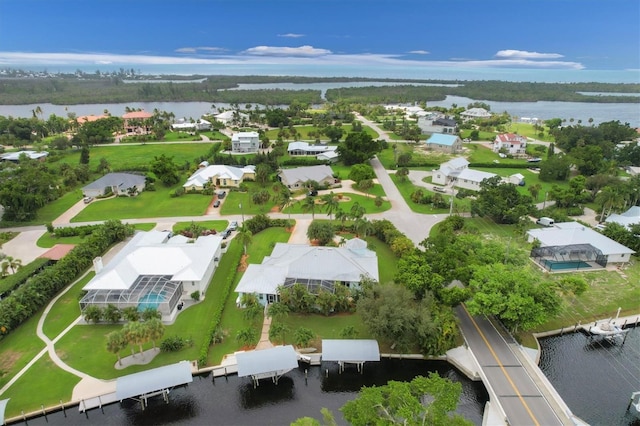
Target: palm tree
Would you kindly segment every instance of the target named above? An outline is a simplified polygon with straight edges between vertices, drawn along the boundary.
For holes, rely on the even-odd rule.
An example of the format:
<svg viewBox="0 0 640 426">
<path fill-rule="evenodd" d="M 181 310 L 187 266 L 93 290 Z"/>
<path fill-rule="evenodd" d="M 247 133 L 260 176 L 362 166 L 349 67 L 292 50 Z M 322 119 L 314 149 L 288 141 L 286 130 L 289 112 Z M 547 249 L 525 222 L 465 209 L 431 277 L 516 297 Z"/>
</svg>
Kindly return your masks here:
<svg viewBox="0 0 640 426">
<path fill-rule="evenodd" d="M 356 201 L 352 206 L 350 210 L 350 216 L 355 219 L 358 219 L 363 217 L 366 212 L 365 208 L 360 205 L 359 202 Z"/>
<path fill-rule="evenodd" d="M 331 192 L 329 194 L 325 194 L 322 198 L 322 199 L 325 204 L 324 203 L 324 208 L 328 215 L 329 215 L 330 221 L 332 220 L 332 213 L 338 209 L 339 205 L 339 201 L 337 197 L 336 198 L 334 194 L 335 193 Z"/>
<path fill-rule="evenodd" d="M 359 237 L 364 238 L 366 238 L 369 234 L 369 233 L 374 231 L 373 224 L 366 218 L 360 218 L 355 221 L 354 228 Z"/>
<path fill-rule="evenodd" d="M 246 226 L 242 225 L 242 226 L 238 228 L 238 231 L 236 237 L 238 240 L 243 246 L 245 256 L 247 253 L 247 249 L 248 245 L 250 245 L 252 241 L 252 233 Z"/>
<path fill-rule="evenodd" d="M 107 335 L 107 341 L 106 345 L 108 351 L 117 355 L 119 365 L 123 365 L 121 363 L 120 351 L 126 347 L 127 341 L 122 330 L 118 331 L 113 331 Z"/>
<path fill-rule="evenodd" d="M 268 316 L 276 320 L 279 320 L 283 318 L 287 317 L 290 311 L 289 307 L 285 304 L 280 302 L 276 302 L 269 305 L 268 310 Z"/>
<path fill-rule="evenodd" d="M 6 264 L 8 269 L 10 269 L 12 274 L 14 274 L 22 265 L 22 261 L 19 259 L 15 259 L 11 256 L 7 256 L 3 261 L 3 267 L 4 269 L 4 264 Z"/>
<path fill-rule="evenodd" d="M 302 205 L 302 211 L 306 213 L 307 212 L 311 211 L 312 217 L 313 220 L 314 218 L 316 205 L 314 196 L 308 196 L 303 200 Z"/>
<path fill-rule="evenodd" d="M 618 192 L 615 188 L 608 186 L 600 191 L 596 197 L 596 202 L 602 206 L 602 212 L 600 218 L 600 222 L 604 221 L 607 205 L 609 208 L 609 214 L 614 206 L 618 206 L 622 200 Z"/>
<path fill-rule="evenodd" d="M 256 330 L 252 327 L 248 327 L 241 329 L 237 332 L 236 339 L 242 344 L 246 346 L 250 345 L 254 343 L 256 339 Z"/>
<path fill-rule="evenodd" d="M 147 336 L 152 341 L 154 350 L 156 347 L 156 341 L 160 339 L 164 335 L 165 327 L 161 320 L 157 318 L 153 318 L 145 322 L 145 326 L 147 331 Z"/>
<path fill-rule="evenodd" d="M 272 341 L 276 341 L 277 338 L 280 337 L 280 343 L 284 345 L 286 343 L 285 340 L 286 333 L 290 331 L 289 327 L 285 324 L 281 323 L 275 323 L 270 326 L 269 331 L 269 339 Z"/>
<path fill-rule="evenodd" d="M 345 222 L 350 216 L 351 215 L 347 212 L 338 207 L 338 208 L 335 213 L 335 218 L 341 222 L 341 229 L 344 230 Z"/>
</svg>

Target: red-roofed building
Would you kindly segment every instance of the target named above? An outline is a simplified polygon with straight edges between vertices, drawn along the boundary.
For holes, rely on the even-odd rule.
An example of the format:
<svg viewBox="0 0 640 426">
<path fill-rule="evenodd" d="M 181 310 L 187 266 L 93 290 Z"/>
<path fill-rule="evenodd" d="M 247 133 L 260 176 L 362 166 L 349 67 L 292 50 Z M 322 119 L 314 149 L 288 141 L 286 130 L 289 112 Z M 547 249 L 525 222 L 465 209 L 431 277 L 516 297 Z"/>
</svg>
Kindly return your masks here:
<svg viewBox="0 0 640 426">
<path fill-rule="evenodd" d="M 39 257 L 57 261 L 61 259 L 69 253 L 75 246 L 75 244 L 56 244 L 50 249 L 41 255 Z"/>
<path fill-rule="evenodd" d="M 146 125 L 146 120 L 153 117 L 153 114 L 140 110 L 142 111 L 132 111 L 124 114 L 122 117 L 124 121 L 124 128 L 126 133 L 148 133 L 151 127 Z"/>
<path fill-rule="evenodd" d="M 493 143 L 493 152 L 501 152 L 515 156 L 520 155 L 526 155 L 526 149 L 527 139 L 524 137 L 516 134 L 510 133 L 506 133 L 497 135 Z"/>
</svg>

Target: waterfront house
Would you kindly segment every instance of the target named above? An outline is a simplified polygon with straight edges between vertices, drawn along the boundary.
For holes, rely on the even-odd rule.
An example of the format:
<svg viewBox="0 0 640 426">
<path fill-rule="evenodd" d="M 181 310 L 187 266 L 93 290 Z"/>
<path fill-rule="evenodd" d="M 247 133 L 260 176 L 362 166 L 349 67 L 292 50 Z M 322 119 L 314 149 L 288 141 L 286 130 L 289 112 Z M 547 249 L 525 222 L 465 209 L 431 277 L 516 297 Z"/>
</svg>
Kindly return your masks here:
<svg viewBox="0 0 640 426">
<path fill-rule="evenodd" d="M 515 156 L 521 156 L 526 155 L 526 149 L 527 141 L 526 137 L 512 133 L 504 133 L 496 136 L 493 143 L 493 151 L 497 153 L 499 152 L 510 155 Z"/>
<path fill-rule="evenodd" d="M 144 134 L 148 133 L 151 129 L 148 120 L 154 115 L 143 110 L 140 111 L 132 111 L 124 114 L 122 117 L 124 121 L 124 128 L 126 133 L 133 133 Z"/>
</svg>

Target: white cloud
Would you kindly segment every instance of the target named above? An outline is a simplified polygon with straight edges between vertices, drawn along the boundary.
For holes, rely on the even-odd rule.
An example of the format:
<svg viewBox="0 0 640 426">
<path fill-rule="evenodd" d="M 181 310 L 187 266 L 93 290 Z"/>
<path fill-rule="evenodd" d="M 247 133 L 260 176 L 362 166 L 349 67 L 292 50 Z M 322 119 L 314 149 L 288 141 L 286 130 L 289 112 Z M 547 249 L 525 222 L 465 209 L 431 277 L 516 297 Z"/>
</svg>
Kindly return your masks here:
<svg viewBox="0 0 640 426">
<path fill-rule="evenodd" d="M 410 59 L 404 59 L 401 55 L 379 54 L 335 54 L 328 50 L 304 46 L 297 48 L 258 46 L 240 55 L 221 54 L 216 56 L 198 57 L 184 55 L 174 56 L 126 55 L 99 53 L 39 53 L 17 52 L 0 52 L 0 66 L 12 66 L 35 65 L 41 66 L 64 65 L 118 64 L 129 65 L 182 65 L 197 64 L 214 65 L 219 64 L 294 65 L 298 64 L 311 65 L 333 65 L 365 66 L 386 65 L 395 66 L 477 68 L 499 67 L 512 68 L 584 69 L 583 65 L 577 62 L 545 60 L 547 61 L 523 59 L 456 60 L 433 61 Z"/>
<path fill-rule="evenodd" d="M 292 33 L 287 33 L 285 34 L 278 34 L 278 37 L 291 38 L 296 38 L 305 37 L 305 35 L 304 34 Z"/>
<path fill-rule="evenodd" d="M 317 48 L 307 45 L 297 47 L 288 47 L 266 46 L 258 46 L 245 50 L 242 54 L 261 56 L 283 56 L 294 57 L 299 56 L 308 57 L 328 55 L 332 53 L 330 50 Z"/>
<path fill-rule="evenodd" d="M 545 53 L 533 52 L 518 50 L 500 50 L 494 55 L 499 58 L 520 59 L 555 59 L 564 57 L 563 55 L 555 53 Z"/>
<path fill-rule="evenodd" d="M 430 52 L 425 50 L 412 50 L 414 51 L 410 51 L 407 53 L 414 54 L 425 55 L 430 54 Z"/>
<path fill-rule="evenodd" d="M 183 47 L 175 50 L 175 52 L 180 53 L 195 54 L 195 53 L 204 51 L 205 52 L 222 52 L 226 50 L 224 48 L 216 47 Z"/>
</svg>

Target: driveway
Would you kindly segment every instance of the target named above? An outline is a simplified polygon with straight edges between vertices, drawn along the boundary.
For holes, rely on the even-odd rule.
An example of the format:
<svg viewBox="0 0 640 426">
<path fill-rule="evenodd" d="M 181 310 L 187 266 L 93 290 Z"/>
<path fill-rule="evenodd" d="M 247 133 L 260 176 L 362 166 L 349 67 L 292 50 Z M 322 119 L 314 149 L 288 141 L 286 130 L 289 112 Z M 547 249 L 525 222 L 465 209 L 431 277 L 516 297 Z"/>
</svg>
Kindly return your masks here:
<svg viewBox="0 0 640 426">
<path fill-rule="evenodd" d="M 44 248 L 37 247 L 36 241 L 46 232 L 45 228 L 40 230 L 32 230 L 20 232 L 17 236 L 10 241 L 2 245 L 1 251 L 8 256 L 21 260 L 22 264 L 25 265 L 31 262 L 50 249 Z"/>
</svg>

